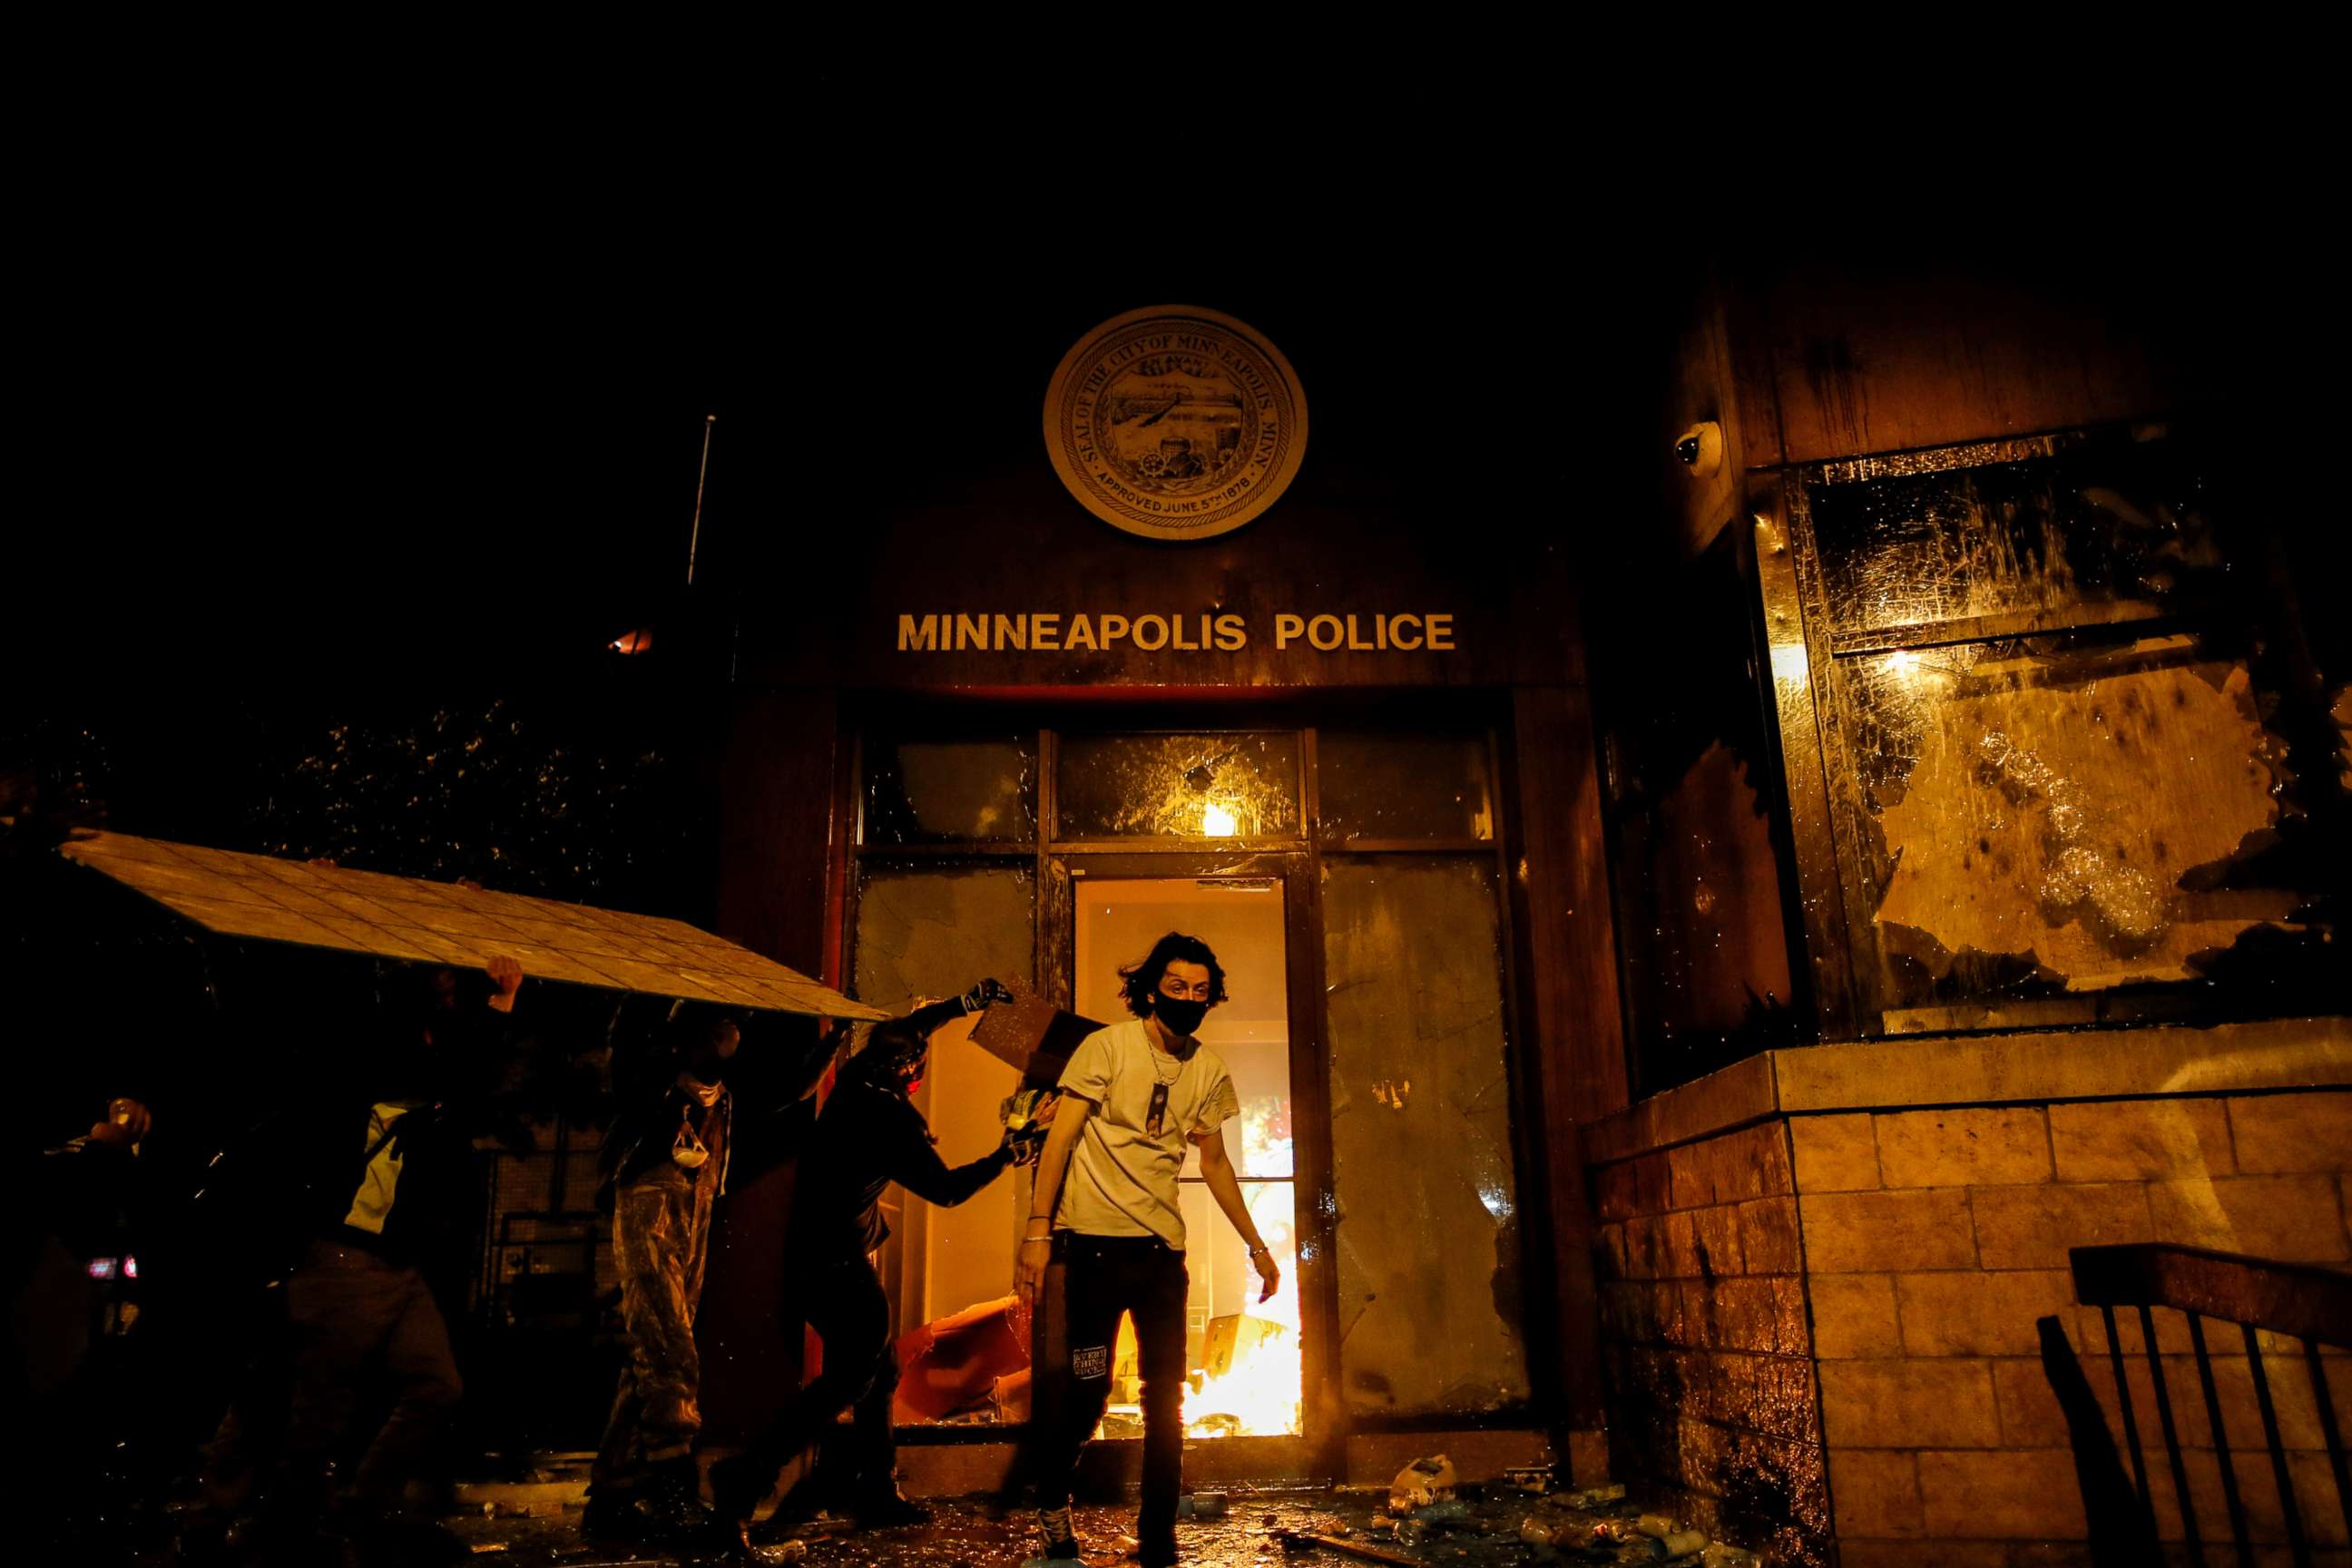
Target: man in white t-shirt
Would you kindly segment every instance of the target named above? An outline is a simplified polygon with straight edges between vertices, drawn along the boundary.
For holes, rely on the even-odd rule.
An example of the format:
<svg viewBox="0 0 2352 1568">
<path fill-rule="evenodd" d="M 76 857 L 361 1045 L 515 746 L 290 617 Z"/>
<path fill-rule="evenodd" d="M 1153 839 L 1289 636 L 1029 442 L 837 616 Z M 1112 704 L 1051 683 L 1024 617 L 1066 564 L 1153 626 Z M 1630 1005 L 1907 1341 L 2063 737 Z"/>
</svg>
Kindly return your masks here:
<svg viewBox="0 0 2352 1568">
<path fill-rule="evenodd" d="M 1070 1492 L 1079 1454 L 1109 1404 L 1111 1363 L 1122 1314 L 1134 1318 L 1145 1427 L 1142 1497 L 1137 1534 L 1142 1568 L 1171 1568 L 1176 1562 L 1174 1521 L 1181 1485 L 1187 1278 L 1178 1184 L 1188 1145 L 1200 1150 L 1202 1173 L 1215 1202 L 1246 1243 L 1268 1300 L 1279 1283 L 1278 1270 L 1246 1210 L 1222 1129 L 1239 1106 L 1228 1068 L 1192 1037 L 1209 1008 L 1225 1001 L 1224 973 L 1205 942 L 1171 931 L 1140 963 L 1120 969 L 1125 1004 L 1137 1019 L 1100 1030 L 1083 1040 L 1059 1080 L 1063 1098 L 1041 1155 L 1015 1284 L 1024 1300 L 1035 1300 L 1050 1258 L 1064 1263 L 1066 1366 L 1048 1369 L 1066 1392 L 1059 1409 L 1044 1410 L 1037 1448 L 1037 1500 L 1045 1563 L 1076 1561 L 1079 1550 L 1070 1522 Z"/>
</svg>

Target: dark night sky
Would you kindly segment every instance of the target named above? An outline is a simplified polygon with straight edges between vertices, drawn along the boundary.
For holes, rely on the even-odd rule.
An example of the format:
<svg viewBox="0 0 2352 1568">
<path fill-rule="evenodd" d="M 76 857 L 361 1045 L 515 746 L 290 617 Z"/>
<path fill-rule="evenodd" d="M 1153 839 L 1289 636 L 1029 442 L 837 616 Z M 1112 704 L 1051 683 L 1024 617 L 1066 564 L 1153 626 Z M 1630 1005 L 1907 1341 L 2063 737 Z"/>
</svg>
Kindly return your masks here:
<svg viewBox="0 0 2352 1568">
<path fill-rule="evenodd" d="M 14 703 L 92 690 L 304 687 L 565 677 L 682 580 L 703 414 L 719 415 L 706 515 L 704 584 L 770 603 L 821 591 L 826 536 L 877 489 L 943 487 L 1008 449 L 1036 453 L 1035 405 L 1059 351 L 1094 321 L 1144 302 L 1197 301 L 1250 320 L 1298 362 L 1319 420 L 1343 416 L 1349 390 L 1392 374 L 1437 380 L 1460 397 L 1469 439 L 1513 438 L 1509 450 L 1431 453 L 1428 464 L 1535 464 L 1548 491 L 1573 470 L 1595 517 L 1639 507 L 1653 468 L 1636 443 L 1666 345 L 1655 323 L 1698 260 L 1780 245 L 1865 248 L 1896 265 L 2014 266 L 2060 258 L 2085 277 L 2113 273 L 2138 307 L 2188 321 L 2217 355 L 2212 385 L 2244 406 L 2304 402 L 2318 342 L 2340 339 L 2341 307 L 2290 217 L 2138 219 L 2126 198 L 1973 213 L 1960 237 L 1943 215 L 1822 203 L 1719 216 L 1659 188 L 1545 189 L 1423 174 L 1414 196 L 1376 184 L 1314 188 L 1286 225 L 1181 243 L 1153 232 L 909 212 L 886 227 L 795 205 L 762 252 L 715 256 L 708 272 L 635 270 L 593 244 L 359 234 L 263 263 L 222 249 L 159 277 L 120 260 L 77 282 L 20 446 L 13 619 Z M 1344 323 L 1395 319 L 1435 324 L 1404 363 Z M 2332 441 L 2333 412 L 2282 412 L 2282 440 Z"/>
</svg>

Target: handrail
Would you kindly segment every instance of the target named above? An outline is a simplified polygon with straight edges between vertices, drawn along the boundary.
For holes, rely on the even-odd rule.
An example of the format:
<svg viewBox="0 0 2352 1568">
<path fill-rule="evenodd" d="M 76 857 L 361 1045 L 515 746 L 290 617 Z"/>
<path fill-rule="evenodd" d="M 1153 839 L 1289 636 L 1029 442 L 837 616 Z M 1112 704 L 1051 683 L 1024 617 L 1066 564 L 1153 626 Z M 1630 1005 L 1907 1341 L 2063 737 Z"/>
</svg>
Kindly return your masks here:
<svg viewBox="0 0 2352 1568">
<path fill-rule="evenodd" d="M 2157 1521 L 2115 1314 L 2118 1307 L 2136 1310 L 2178 1511 L 2192 1560 L 2204 1562 L 2203 1546 L 2152 1310 L 2164 1307 L 2184 1313 L 2236 1557 L 2242 1568 L 2253 1568 L 2255 1557 L 2204 1328 L 2206 1319 L 2239 1326 L 2291 1559 L 2300 1568 L 2313 1562 L 2263 1358 L 2263 1331 L 2299 1340 L 2339 1506 L 2352 1518 L 2352 1476 L 2318 1346 L 2322 1343 L 2352 1347 L 2352 1273 L 2163 1243 L 2072 1248 L 2072 1275 L 2078 1301 L 2101 1310 L 2131 1471 L 2127 1503 L 2120 1509 L 2091 1509 L 2094 1488 L 2084 1481 L 2095 1561 L 2123 1563 L 2155 1551 Z M 2091 1450 L 2090 1472 L 2116 1469 L 2105 1426 L 2069 1350 L 2063 1352 L 2068 1378 L 2084 1409 L 2074 1426 L 2079 1465 Z M 2065 1343 L 2052 1320 L 2044 1320 L 2045 1362 Z"/>
<path fill-rule="evenodd" d="M 2352 1273 L 2165 1243 L 2076 1247 L 2070 1252 L 2076 1299 L 2085 1306 L 2167 1307 L 2259 1329 L 2340 1346 L 2352 1346 Z"/>
</svg>

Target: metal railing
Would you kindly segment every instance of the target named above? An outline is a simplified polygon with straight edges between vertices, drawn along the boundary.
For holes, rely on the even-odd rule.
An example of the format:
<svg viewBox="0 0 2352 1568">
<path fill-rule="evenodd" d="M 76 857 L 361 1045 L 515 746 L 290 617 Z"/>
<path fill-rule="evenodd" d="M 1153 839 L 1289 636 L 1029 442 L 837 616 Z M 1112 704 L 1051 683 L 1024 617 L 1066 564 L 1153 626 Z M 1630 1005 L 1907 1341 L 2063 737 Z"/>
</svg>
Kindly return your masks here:
<svg viewBox="0 0 2352 1568">
<path fill-rule="evenodd" d="M 2204 1550 L 2153 1315 L 2157 1307 L 2184 1313 L 2237 1559 L 2248 1568 L 2256 1561 L 2205 1333 L 2206 1321 L 2238 1325 L 2243 1343 L 2289 1549 L 2298 1568 L 2312 1563 L 2311 1545 L 2296 1495 L 2260 1340 L 2263 1331 L 2300 1341 L 2338 1504 L 2352 1523 L 2352 1490 L 2342 1433 L 2318 1346 L 2352 1346 L 2352 1273 L 2165 1244 L 2079 1247 L 2070 1252 L 2076 1300 L 2101 1310 L 2143 1540 L 2156 1539 L 2154 1506 L 2116 1316 L 2118 1308 L 2135 1310 L 2152 1384 L 2153 1402 L 2191 1561 L 2202 1562 Z M 2091 1525 L 2095 1538 L 2103 1525 L 2095 1510 Z"/>
</svg>

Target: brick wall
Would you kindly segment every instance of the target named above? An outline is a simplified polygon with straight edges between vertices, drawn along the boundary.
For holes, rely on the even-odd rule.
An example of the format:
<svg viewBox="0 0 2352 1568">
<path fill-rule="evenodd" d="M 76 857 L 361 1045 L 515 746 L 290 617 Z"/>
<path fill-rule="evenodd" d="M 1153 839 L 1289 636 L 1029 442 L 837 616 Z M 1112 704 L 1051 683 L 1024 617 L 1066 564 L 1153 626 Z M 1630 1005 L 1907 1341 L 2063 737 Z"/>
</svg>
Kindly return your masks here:
<svg viewBox="0 0 2352 1568">
<path fill-rule="evenodd" d="M 1853 1568 L 1991 1568 L 2089 1563 L 2073 1436 L 2054 1390 L 2041 1321 L 2058 1331 L 2047 1351 L 2080 1370 L 2122 1455 L 2120 1408 L 2101 1313 L 2074 1305 L 2066 1254 L 2074 1246 L 2162 1240 L 2338 1267 L 2352 1266 L 2352 1092 L 2298 1092 L 1794 1115 L 1595 1168 L 1601 1320 L 1612 1394 L 1612 1454 L 1623 1473 L 1684 1487 L 1740 1516 L 1767 1518 L 1780 1559 Z M 2264 1338 L 2264 1362 L 2305 1523 L 2323 1563 L 2351 1563 L 2300 1343 Z M 2206 1332 L 2236 1487 L 2257 1542 L 2284 1541 L 2242 1335 L 2210 1323 Z M 2185 1318 L 2159 1311 L 2155 1321 L 2196 1518 L 2208 1542 L 2229 1535 L 2219 1450 L 2209 1426 Z M 2184 1538 L 2137 1321 L 2118 1325 L 2160 1536 Z M 2352 1357 L 2331 1351 L 2323 1361 L 2340 1421 L 2352 1421 Z"/>
<path fill-rule="evenodd" d="M 2073 1246 L 2160 1240 L 2340 1267 L 2352 1258 L 2345 1215 L 2352 1163 L 2352 1093 L 2319 1092 L 1792 1117 L 1789 1119 L 1833 1509 L 1843 1568 L 1892 1564 L 2010 1564 L 2023 1542 L 2043 1542 L 2032 1562 L 2069 1562 L 2050 1544 L 2081 1540 L 2086 1530 L 2070 1431 L 2044 1363 L 2040 1320 L 2053 1319 L 2099 1402 L 2120 1454 L 2124 1438 L 2105 1334 L 2098 1310 L 2075 1307 L 2066 1256 Z M 2347 1540 L 2321 1445 L 2315 1402 L 2298 1344 L 2269 1347 L 2264 1360 L 2307 1529 L 2316 1543 L 2341 1550 Z M 2242 1334 L 2217 1323 L 2206 1333 L 2239 1490 L 2257 1542 L 2284 1539 Z M 2184 1444 L 2191 1502 L 2206 1541 L 2228 1535 L 2220 1465 L 2181 1315 L 2159 1312 L 2157 1336 Z M 2124 1319 L 2126 1374 L 2148 1461 L 2160 1536 L 2183 1536 L 2137 1323 Z M 2338 1411 L 2352 1412 L 2352 1358 L 2331 1354 L 2325 1363 Z"/>
<path fill-rule="evenodd" d="M 1796 1199 L 1785 1123 L 1776 1121 L 1602 1167 L 1595 1173 L 1597 1269 L 1611 1406 L 1612 1461 L 1620 1473 L 1686 1489 L 1706 1523 L 1746 1541 L 1771 1547 L 1781 1562 L 1811 1565 L 1830 1563 L 1826 1481 L 1802 1289 Z"/>
</svg>

